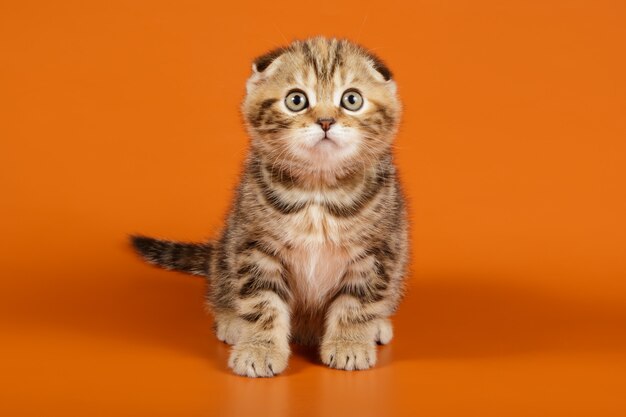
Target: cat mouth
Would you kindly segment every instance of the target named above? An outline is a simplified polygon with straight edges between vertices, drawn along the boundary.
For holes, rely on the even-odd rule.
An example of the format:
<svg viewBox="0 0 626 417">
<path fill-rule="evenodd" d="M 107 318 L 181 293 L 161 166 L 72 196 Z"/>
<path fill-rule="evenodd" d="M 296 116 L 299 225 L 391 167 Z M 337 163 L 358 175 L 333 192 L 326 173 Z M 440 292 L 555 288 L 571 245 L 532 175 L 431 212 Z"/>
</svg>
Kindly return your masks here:
<svg viewBox="0 0 626 417">
<path fill-rule="evenodd" d="M 331 145 L 337 145 L 337 142 L 326 134 L 315 144 L 318 145 L 324 144 Z"/>
</svg>

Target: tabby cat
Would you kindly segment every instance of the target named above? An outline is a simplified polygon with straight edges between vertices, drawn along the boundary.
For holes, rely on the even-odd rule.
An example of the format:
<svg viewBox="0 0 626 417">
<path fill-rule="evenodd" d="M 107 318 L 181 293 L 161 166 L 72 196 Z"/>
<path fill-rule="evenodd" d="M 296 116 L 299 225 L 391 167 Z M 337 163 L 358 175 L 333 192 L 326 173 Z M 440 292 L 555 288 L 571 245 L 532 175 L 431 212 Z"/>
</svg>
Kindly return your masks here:
<svg viewBox="0 0 626 417">
<path fill-rule="evenodd" d="M 387 344 L 392 338 L 391 316 L 401 300 L 408 253 L 408 229 L 406 209 L 392 157 L 392 145 L 401 114 L 401 108 L 392 74 L 382 61 L 362 47 L 345 40 L 315 38 L 296 42 L 261 56 L 254 61 L 242 109 L 251 141 L 241 180 L 223 231 L 217 240 L 201 243 L 183 243 L 132 235 L 133 246 L 146 261 L 164 268 L 207 277 L 209 283 L 208 302 L 214 312 L 217 338 L 233 346 L 228 365 L 236 374 L 258 377 L 274 376 L 286 368 L 290 351 L 290 342 L 320 345 L 321 362 L 333 368 L 351 370 L 371 368 L 376 362 L 376 343 Z"/>
</svg>

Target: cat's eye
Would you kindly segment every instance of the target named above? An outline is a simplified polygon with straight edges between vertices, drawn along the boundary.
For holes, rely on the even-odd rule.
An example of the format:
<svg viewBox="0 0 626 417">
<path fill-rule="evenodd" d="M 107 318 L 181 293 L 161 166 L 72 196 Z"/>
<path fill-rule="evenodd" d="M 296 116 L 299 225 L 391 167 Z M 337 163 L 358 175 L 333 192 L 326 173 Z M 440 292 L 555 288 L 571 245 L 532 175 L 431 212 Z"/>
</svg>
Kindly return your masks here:
<svg viewBox="0 0 626 417">
<path fill-rule="evenodd" d="M 288 93 L 285 99 L 285 104 L 288 109 L 294 112 L 298 112 L 308 107 L 308 100 L 306 95 L 303 91 L 299 90 L 293 90 Z"/>
<path fill-rule="evenodd" d="M 358 91 L 354 90 L 349 90 L 343 93 L 341 100 L 341 106 L 348 110 L 353 111 L 358 111 L 363 105 L 364 101 L 362 95 Z"/>
</svg>

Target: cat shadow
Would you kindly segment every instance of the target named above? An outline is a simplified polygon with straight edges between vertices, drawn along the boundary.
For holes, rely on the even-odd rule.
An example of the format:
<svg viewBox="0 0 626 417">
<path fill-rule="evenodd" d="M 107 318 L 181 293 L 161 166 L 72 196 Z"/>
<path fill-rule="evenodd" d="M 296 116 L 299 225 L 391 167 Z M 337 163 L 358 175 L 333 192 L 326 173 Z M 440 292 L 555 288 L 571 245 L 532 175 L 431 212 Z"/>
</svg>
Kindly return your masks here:
<svg viewBox="0 0 626 417">
<path fill-rule="evenodd" d="M 130 345 L 143 345 L 172 351 L 177 354 L 205 359 L 207 365 L 217 370 L 229 372 L 226 365 L 230 347 L 216 338 L 211 314 L 206 311 L 206 282 L 200 278 L 140 266 L 130 271 L 112 267 L 95 270 L 90 275 L 90 280 L 72 280 L 72 285 L 61 286 L 52 284 L 40 287 L 29 295 L 29 307 L 25 307 L 12 320 L 23 328 L 43 329 L 61 334 L 74 333 L 101 340 L 105 348 L 108 341 Z M 113 282 L 108 281 L 108 276 L 117 276 Z"/>
<path fill-rule="evenodd" d="M 623 330 L 626 326 L 626 311 L 624 306 L 574 300 L 554 294 L 540 292 L 505 281 L 468 278 L 464 279 L 431 278 L 413 282 L 408 296 L 394 319 L 395 337 L 390 346 L 381 348 L 381 359 L 398 360 L 412 360 L 483 357 L 493 357 L 544 351 L 578 351 L 626 349 L 626 340 L 623 335 Z"/>
<path fill-rule="evenodd" d="M 379 348 L 379 366 L 404 360 L 417 360 L 503 356 L 538 351 L 563 350 L 599 350 L 626 349 L 623 330 L 626 326 L 626 312 L 624 306 L 577 302 L 557 295 L 537 292 L 529 288 L 518 287 L 509 282 L 471 278 L 435 278 L 412 279 L 408 295 L 401 305 L 400 311 L 393 319 L 395 336 L 390 345 Z M 203 359 L 214 369 L 227 373 L 228 346 L 215 337 L 211 314 L 205 311 L 206 282 L 202 279 L 147 268 L 110 287 L 98 287 L 98 291 L 75 288 L 69 292 L 50 296 L 54 291 L 41 291 L 41 299 L 36 300 L 39 311 L 50 311 L 46 316 L 31 316 L 32 320 L 49 327 L 62 326 L 71 330 L 130 343 L 156 346 Z M 303 360 L 293 361 L 289 373 L 298 373 L 309 362 L 322 366 L 316 349 L 296 346 L 293 354 Z M 103 271 L 103 277 L 116 271 Z"/>
</svg>

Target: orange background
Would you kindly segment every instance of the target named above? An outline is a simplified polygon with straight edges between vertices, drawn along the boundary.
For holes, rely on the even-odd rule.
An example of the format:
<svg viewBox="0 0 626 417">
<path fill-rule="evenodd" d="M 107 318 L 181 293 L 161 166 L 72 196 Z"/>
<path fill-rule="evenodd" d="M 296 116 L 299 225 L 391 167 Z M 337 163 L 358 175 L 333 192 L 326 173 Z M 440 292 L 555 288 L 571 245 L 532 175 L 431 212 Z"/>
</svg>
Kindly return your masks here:
<svg viewBox="0 0 626 417">
<path fill-rule="evenodd" d="M 4 416 L 295 416 L 393 416 L 626 416 L 626 6 L 622 0 L 462 1 L 239 2 L 179 1 L 4 1 L 0 5 L 0 167 L 1 173 L 0 414 Z M 248 143 L 238 110 L 253 57 L 291 40 L 317 34 L 343 36 L 359 41 L 384 58 L 394 70 L 406 112 L 397 143 L 397 159 L 411 204 L 413 259 L 409 294 L 395 320 L 396 340 L 379 350 L 379 365 L 373 370 L 355 373 L 330 370 L 317 363 L 315 352 L 296 348 L 286 374 L 271 380 L 251 380 L 231 375 L 226 367 L 228 349 L 211 334 L 212 318 L 203 312 L 204 283 L 199 279 L 149 268 L 130 253 L 125 236 L 132 232 L 193 241 L 216 234 L 226 212 Z"/>
</svg>

